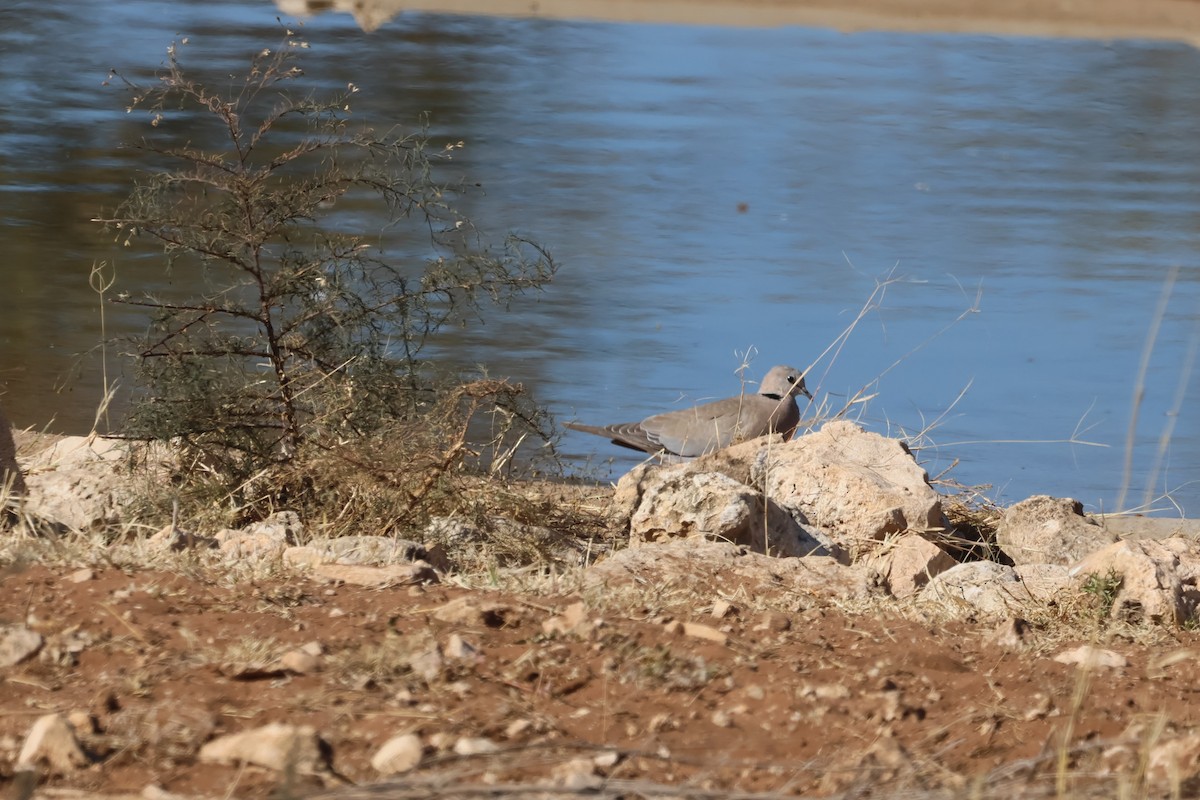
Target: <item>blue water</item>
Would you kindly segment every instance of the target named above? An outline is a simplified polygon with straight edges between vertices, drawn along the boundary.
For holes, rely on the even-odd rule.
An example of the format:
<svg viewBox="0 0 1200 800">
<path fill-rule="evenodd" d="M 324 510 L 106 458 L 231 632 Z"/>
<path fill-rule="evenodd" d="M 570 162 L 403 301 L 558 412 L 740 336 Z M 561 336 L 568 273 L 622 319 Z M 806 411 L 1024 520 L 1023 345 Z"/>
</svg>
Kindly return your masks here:
<svg viewBox="0 0 1200 800">
<path fill-rule="evenodd" d="M 1188 345 L 1200 332 L 1200 56 L 1187 45 L 1069 40 L 584 23 L 410 14 L 365 35 L 347 17 L 330 14 L 308 19 L 301 33 L 313 46 L 302 63 L 314 87 L 360 86 L 355 113 L 383 129 L 428 112 L 436 137 L 466 142 L 455 167 L 484 188 L 466 207 L 483 229 L 526 233 L 549 247 L 563 268 L 548 290 L 442 341 L 445 357 L 526 383 L 559 416 L 593 422 L 622 421 L 737 391 L 740 354 L 752 352 L 751 379 L 778 362 L 813 368 L 808 384 L 835 411 L 861 390 L 876 396 L 850 413 L 875 431 L 911 437 L 926 467 L 1010 502 L 1038 492 L 1077 497 L 1093 509 L 1114 510 L 1124 479 L 1125 440 L 1142 353 L 1169 271 L 1180 269 L 1146 372 L 1126 507 L 1152 499 L 1156 508 L 1200 516 L 1200 385 Z M 87 431 L 100 393 L 94 357 L 71 379 L 72 356 L 98 341 L 98 301 L 86 284 L 91 262 L 116 256 L 126 290 L 164 280 L 156 262 L 117 251 L 89 220 L 122 198 L 135 157 L 118 145 L 146 132 L 143 116 L 123 114 L 121 92 L 99 86 L 111 66 L 142 78 L 160 63 L 172 38 L 189 36 L 183 60 L 217 75 L 236 71 L 252 52 L 278 43 L 277 10 L 268 3 L 40 3 L 0 9 L 0 218 L 4 219 L 9 291 L 0 295 L 0 385 L 17 424 Z M 574 469 L 613 478 L 636 460 L 600 439 L 571 432 L 562 445 Z M 884 280 L 882 302 L 859 322 L 846 347 L 815 362 Z M 110 307 L 109 330 L 139 330 L 146 321 Z M 1153 472 L 1158 438 L 1174 419 L 1166 462 Z"/>
</svg>

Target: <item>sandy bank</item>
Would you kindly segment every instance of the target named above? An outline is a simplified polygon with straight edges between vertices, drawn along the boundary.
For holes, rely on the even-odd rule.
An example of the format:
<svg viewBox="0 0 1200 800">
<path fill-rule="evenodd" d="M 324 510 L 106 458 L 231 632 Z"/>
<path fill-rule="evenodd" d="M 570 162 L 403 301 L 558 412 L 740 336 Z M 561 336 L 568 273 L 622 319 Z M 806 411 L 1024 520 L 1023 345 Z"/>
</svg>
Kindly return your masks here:
<svg viewBox="0 0 1200 800">
<path fill-rule="evenodd" d="M 807 2 L 803 0 L 374 0 L 334 0 L 332 9 L 353 13 L 361 26 L 371 30 L 402 11 L 418 11 L 509 16 L 763 27 L 794 25 L 823 27 L 846 31 L 881 30 L 962 32 L 1094 38 L 1140 38 L 1177 40 L 1195 44 L 1200 42 L 1200 2 L 1196 0 L 1092 0 L 1086 3 L 1063 0 L 975 0 L 969 3 L 952 0 L 845 0 L 841 2 Z M 316 0 L 276 0 L 283 12 L 301 14 L 328 9 L 330 4 Z"/>
</svg>

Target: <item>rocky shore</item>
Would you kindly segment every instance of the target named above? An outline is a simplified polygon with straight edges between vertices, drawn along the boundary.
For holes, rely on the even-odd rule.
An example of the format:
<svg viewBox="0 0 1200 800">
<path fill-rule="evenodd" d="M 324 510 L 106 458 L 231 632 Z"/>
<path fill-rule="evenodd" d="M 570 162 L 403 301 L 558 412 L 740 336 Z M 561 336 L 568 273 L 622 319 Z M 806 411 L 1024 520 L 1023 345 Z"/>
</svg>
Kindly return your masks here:
<svg viewBox="0 0 1200 800">
<path fill-rule="evenodd" d="M 70 789 L 107 796 L 202 797 L 377 793 L 395 796 L 659 797 L 702 786 L 705 796 L 841 796 L 869 789 L 1038 797 L 1066 781 L 1074 796 L 1101 796 L 1135 782 L 1150 797 L 1200 781 L 1200 714 L 1188 699 L 1199 678 L 1200 525 L 1194 521 L 1089 516 L 1070 498 L 1033 497 L 1008 509 L 970 507 L 934 489 L 903 443 L 835 421 L 791 442 L 765 436 L 680 465 L 641 465 L 612 488 L 529 485 L 526 490 L 596 507 L 608 522 L 603 537 L 506 519 L 436 518 L 408 540 L 365 529 L 360 536 L 322 538 L 322 524 L 286 510 L 238 530 L 147 529 L 125 513 L 134 484 L 124 443 L 102 439 L 0 438 L 0 472 L 23 475 L 25 491 L 8 495 L 15 522 L 0 538 L 0 681 L 0 783 L 49 794 Z M 523 562 L 495 544 L 502 539 L 537 544 Z"/>
</svg>

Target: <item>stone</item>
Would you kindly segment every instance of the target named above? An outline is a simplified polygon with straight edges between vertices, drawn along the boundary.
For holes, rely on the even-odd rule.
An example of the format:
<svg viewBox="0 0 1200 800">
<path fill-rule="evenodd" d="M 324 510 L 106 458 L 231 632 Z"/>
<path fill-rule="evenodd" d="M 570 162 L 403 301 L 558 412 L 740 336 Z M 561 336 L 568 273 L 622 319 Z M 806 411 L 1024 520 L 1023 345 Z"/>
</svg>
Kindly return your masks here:
<svg viewBox="0 0 1200 800">
<path fill-rule="evenodd" d="M 0 668 L 10 667 L 18 664 L 36 654 L 41 648 L 44 642 L 43 637 L 38 633 L 21 624 L 0 625 Z"/>
<path fill-rule="evenodd" d="M 436 573 L 430 565 L 421 562 L 410 564 L 397 564 L 379 567 L 332 564 L 321 564 L 312 568 L 311 576 L 333 582 L 375 587 L 415 585 L 439 582 Z"/>
<path fill-rule="evenodd" d="M 26 511 L 34 516 L 60 524 L 74 530 L 86 531 L 118 524 L 122 521 L 121 510 L 129 504 L 132 489 L 122 470 L 133 445 L 126 441 L 99 437 L 66 436 L 28 459 L 26 474 Z"/>
<path fill-rule="evenodd" d="M 249 525 L 241 529 L 244 533 L 258 535 L 281 542 L 287 545 L 296 545 L 303 537 L 305 528 L 297 513 L 289 510 L 274 512 L 264 519 Z"/>
<path fill-rule="evenodd" d="M 737 608 L 729 601 L 723 599 L 719 599 L 713 602 L 710 614 L 716 619 L 723 619 L 737 612 Z"/>
<path fill-rule="evenodd" d="M 583 602 L 576 602 L 571 604 L 561 613 L 544 620 L 542 624 L 543 633 L 548 635 L 557 634 L 586 633 L 587 609 Z"/>
<path fill-rule="evenodd" d="M 880 574 L 892 595 L 898 598 L 906 598 L 916 594 L 935 576 L 955 566 L 957 562 L 948 554 L 932 542 L 917 534 L 907 534 L 887 542 L 869 558 L 867 563 Z"/>
<path fill-rule="evenodd" d="M 222 736 L 206 743 L 200 749 L 198 758 L 201 762 L 237 765 L 246 764 L 264 767 L 282 772 L 293 771 L 308 775 L 324 773 L 328 769 L 322 741 L 313 726 L 273 723 L 258 728 Z"/>
<path fill-rule="evenodd" d="M 525 718 L 521 718 L 513 721 L 506 726 L 505 731 L 505 737 L 509 739 L 515 739 L 533 728 L 533 722 Z"/>
<path fill-rule="evenodd" d="M 1084 668 L 1102 667 L 1113 668 L 1119 668 L 1127 666 L 1127 659 L 1115 651 L 1093 647 L 1088 645 L 1082 645 L 1076 648 L 1060 652 L 1054 656 L 1054 661 L 1066 664 L 1074 664 Z"/>
<path fill-rule="evenodd" d="M 866 431 L 852 422 L 841 420 L 826 423 L 820 430 L 769 450 L 753 464 L 751 485 L 762 486 L 766 497 L 807 521 L 806 529 L 816 528 L 837 544 L 844 546 L 855 558 L 874 552 L 885 538 L 905 532 L 943 531 L 948 527 L 939 496 L 928 483 L 928 477 L 902 441 Z"/>
<path fill-rule="evenodd" d="M 1015 565 L 1030 564 L 1048 564 L 1069 565 L 1117 540 L 1116 536 L 1083 513 L 1083 506 L 1077 500 L 1038 495 L 1015 504 L 1003 513 L 996 532 L 996 540 L 1001 549 Z"/>
<path fill-rule="evenodd" d="M 746 546 L 755 552 L 784 556 L 829 555 L 828 551 L 822 542 L 810 535 L 786 510 L 767 500 L 756 490 L 718 472 L 698 472 L 695 463 L 664 468 L 655 474 L 658 480 L 647 484 L 629 521 L 630 546 L 679 538 L 729 542 Z"/>
<path fill-rule="evenodd" d="M 67 580 L 73 583 L 85 583 L 95 579 L 95 571 L 90 568 L 81 568 L 71 573 L 67 576 Z"/>
<path fill-rule="evenodd" d="M 294 649 L 283 654 L 279 660 L 279 664 L 282 669 L 295 674 L 304 675 L 311 674 L 319 670 L 321 666 L 321 661 L 320 657 L 302 649 Z"/>
<path fill-rule="evenodd" d="M 1077 586 L 1086 590 L 1113 577 L 1119 584 L 1112 599 L 1111 615 L 1116 618 L 1180 625 L 1195 619 L 1200 595 L 1197 585 L 1200 574 L 1200 543 L 1183 537 L 1159 540 L 1120 541 L 1090 554 L 1069 569 Z"/>
<path fill-rule="evenodd" d="M 937 603 L 946 609 L 968 614 L 981 613 L 986 615 L 1007 616 L 1020 610 L 1022 602 L 1019 598 L 1021 591 L 1019 577 L 1012 567 L 988 561 L 979 561 L 960 564 L 935 576 L 919 594 L 921 601 Z"/>
<path fill-rule="evenodd" d="M 31 727 L 17 758 L 16 771 L 31 771 L 42 765 L 52 774 L 64 774 L 72 772 L 88 764 L 90 760 L 77 739 L 74 729 L 62 714 L 50 714 L 38 718 Z"/>
<path fill-rule="evenodd" d="M 1006 650 L 1015 651 L 1021 651 L 1028 648 L 1031 630 L 1030 624 L 1024 619 L 1017 617 L 1009 617 L 1000 623 L 993 631 L 990 638 L 998 646 Z"/>
<path fill-rule="evenodd" d="M 469 594 L 455 599 L 435 609 L 432 613 L 434 619 L 443 622 L 466 626 L 484 626 L 494 628 L 504 627 L 515 614 L 515 608 L 506 604 L 480 599 Z"/>
<path fill-rule="evenodd" d="M 579 757 L 555 766 L 552 772 L 552 777 L 555 784 L 572 792 L 583 793 L 590 793 L 601 788 L 604 782 L 603 778 L 596 773 L 596 765 L 592 759 Z"/>
<path fill-rule="evenodd" d="M 746 547 L 720 542 L 679 540 L 650 547 L 626 548 L 587 568 L 583 575 L 583 588 L 590 590 L 606 590 L 630 585 L 655 587 L 662 593 L 675 586 L 686 588 L 710 581 L 732 596 L 752 596 L 757 598 L 809 596 L 824 599 L 864 599 L 875 593 L 865 567 L 843 565 L 831 558 L 776 558 L 752 552 Z"/>
<path fill-rule="evenodd" d="M 443 650 L 445 657 L 457 660 L 474 661 L 480 657 L 479 649 L 474 645 L 468 642 L 459 633 L 453 633 L 448 638 Z"/>
<path fill-rule="evenodd" d="M 727 644 L 729 636 L 721 631 L 708 625 L 700 623 L 688 622 L 683 622 L 681 625 L 681 632 L 687 636 L 714 642 L 723 645 Z"/>
<path fill-rule="evenodd" d="M 454 753 L 461 756 L 468 756 L 489 754 L 494 753 L 500 750 L 500 745 L 490 739 L 483 737 L 460 737 L 455 743 L 453 749 Z"/>
<path fill-rule="evenodd" d="M 279 559 L 287 547 L 286 541 L 280 538 L 277 531 L 268 528 L 264 530 L 232 530 L 226 529 L 218 532 L 214 538 L 223 554 L 228 558 L 241 561 L 250 560 L 258 560 L 263 561 Z"/>
<path fill-rule="evenodd" d="M 420 736 L 414 733 L 406 733 L 389 738 L 371 758 L 371 765 L 380 774 L 389 775 L 407 772 L 419 766 L 424 754 L 424 749 Z"/>
<path fill-rule="evenodd" d="M 283 554 L 285 563 L 301 565 L 332 564 L 379 566 L 420 561 L 426 561 L 427 551 L 423 545 L 409 540 L 378 536 L 364 536 L 341 537 L 303 546 L 288 547 Z"/>
<path fill-rule="evenodd" d="M 1193 733 L 1174 738 L 1168 741 L 1155 743 L 1150 749 L 1146 763 L 1147 774 L 1151 781 L 1170 791 L 1172 797 L 1183 796 L 1181 789 L 1185 782 L 1192 781 L 1200 770 L 1200 734 Z"/>
<path fill-rule="evenodd" d="M 410 669 L 428 683 L 432 683 L 441 678 L 445 668 L 445 663 L 441 651 L 435 643 L 430 642 L 425 647 L 417 649 L 408 656 L 408 664 Z"/>
</svg>

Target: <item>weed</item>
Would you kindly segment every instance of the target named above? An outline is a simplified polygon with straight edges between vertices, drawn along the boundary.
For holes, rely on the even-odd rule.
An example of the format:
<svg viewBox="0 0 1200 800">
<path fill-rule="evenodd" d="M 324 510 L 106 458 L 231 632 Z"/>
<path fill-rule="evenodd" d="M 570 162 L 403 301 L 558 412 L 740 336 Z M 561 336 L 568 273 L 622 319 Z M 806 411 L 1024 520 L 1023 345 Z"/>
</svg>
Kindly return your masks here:
<svg viewBox="0 0 1200 800">
<path fill-rule="evenodd" d="M 278 507 L 304 504 L 353 510 L 365 484 L 374 482 L 394 492 L 393 508 L 377 508 L 382 523 L 401 520 L 447 491 L 441 477 L 476 461 L 481 452 L 467 442 L 471 421 L 490 413 L 500 423 L 488 451 L 500 465 L 511 461 L 513 448 L 531 434 L 545 440 L 549 428 L 519 387 L 503 381 L 439 384 L 424 353 L 441 329 L 480 316 L 485 302 L 503 303 L 550 280 L 556 268 L 547 251 L 531 241 L 510 237 L 501 248 L 490 247 L 452 202 L 465 189 L 436 181 L 434 163 L 451 158 L 462 142 L 434 149 L 425 128 L 381 135 L 350 122 L 354 85 L 324 99 L 288 90 L 304 74 L 295 61 L 305 45 L 288 32 L 282 47 L 259 51 L 238 83 L 215 88 L 193 79 L 173 44 L 158 83 L 146 89 L 113 73 L 131 91 L 129 110 L 148 110 L 152 132 L 132 146 L 145 157 L 146 170 L 127 199 L 101 222 L 124 246 L 147 240 L 161 247 L 167 271 L 187 272 L 209 287 L 201 297 L 118 293 L 111 300 L 145 309 L 151 318 L 148 334 L 132 342 L 136 368 L 135 400 L 123 431 L 130 437 L 176 442 L 181 449 L 179 492 L 197 508 L 218 500 L 221 508 L 256 518 Z M 387 217 L 383 235 L 358 232 L 342 209 L 358 209 L 372 198 Z M 316 456 L 330 457 L 363 479 L 344 489 L 316 477 Z M 97 291 L 106 298 L 111 282 L 106 276 Z"/>
</svg>

